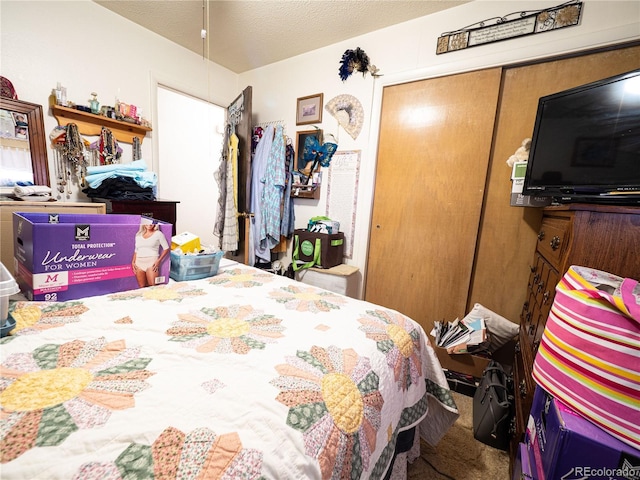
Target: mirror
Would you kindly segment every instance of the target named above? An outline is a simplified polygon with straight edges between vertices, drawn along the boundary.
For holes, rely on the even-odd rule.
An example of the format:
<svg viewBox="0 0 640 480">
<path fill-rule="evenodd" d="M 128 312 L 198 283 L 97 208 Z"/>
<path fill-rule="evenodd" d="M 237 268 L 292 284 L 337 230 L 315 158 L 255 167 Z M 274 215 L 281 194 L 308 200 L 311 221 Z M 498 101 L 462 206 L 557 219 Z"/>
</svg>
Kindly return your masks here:
<svg viewBox="0 0 640 480">
<path fill-rule="evenodd" d="M 27 125 L 29 148 L 31 159 L 31 165 L 33 170 L 34 184 L 50 186 L 49 170 L 46 143 L 46 135 L 44 129 L 43 110 L 42 106 L 24 101 L 11 99 L 6 97 L 0 97 L 0 111 L 6 111 L 14 118 L 24 120 Z M 24 132 L 16 133 L 18 139 Z"/>
</svg>

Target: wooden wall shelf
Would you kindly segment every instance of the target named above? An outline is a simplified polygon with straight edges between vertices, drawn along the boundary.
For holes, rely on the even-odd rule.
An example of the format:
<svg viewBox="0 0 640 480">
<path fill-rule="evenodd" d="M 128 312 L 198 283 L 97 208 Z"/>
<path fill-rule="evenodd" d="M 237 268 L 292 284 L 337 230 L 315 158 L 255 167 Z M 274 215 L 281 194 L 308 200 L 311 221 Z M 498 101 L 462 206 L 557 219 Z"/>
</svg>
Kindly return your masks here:
<svg viewBox="0 0 640 480">
<path fill-rule="evenodd" d="M 51 112 L 61 126 L 65 126 L 71 123 L 75 123 L 78 127 L 79 132 L 84 135 L 99 136 L 103 126 L 109 128 L 118 141 L 126 143 L 133 143 L 133 137 L 139 137 L 141 144 L 148 131 L 149 132 L 153 130 L 151 128 L 127 122 L 116 120 L 100 115 L 85 112 L 71 108 L 55 105 L 51 105 Z"/>
<path fill-rule="evenodd" d="M 311 189 L 307 188 L 309 187 L 303 188 L 298 188 L 294 185 L 291 190 L 290 197 L 296 198 L 319 199 L 320 197 L 320 185 L 315 186 L 315 188 Z"/>
</svg>

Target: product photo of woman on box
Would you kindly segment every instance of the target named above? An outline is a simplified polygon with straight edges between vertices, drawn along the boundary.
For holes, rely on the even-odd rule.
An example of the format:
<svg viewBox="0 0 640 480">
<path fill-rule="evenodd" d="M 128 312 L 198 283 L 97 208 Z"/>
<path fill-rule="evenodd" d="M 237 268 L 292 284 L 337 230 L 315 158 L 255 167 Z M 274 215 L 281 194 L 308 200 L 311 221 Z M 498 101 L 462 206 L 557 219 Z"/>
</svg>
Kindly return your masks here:
<svg viewBox="0 0 640 480">
<path fill-rule="evenodd" d="M 159 274 L 161 262 L 168 256 L 170 249 L 166 237 L 152 219 L 142 218 L 140 228 L 136 234 L 135 241 L 135 248 L 132 260 L 132 267 L 138 283 L 141 288 L 155 285 Z"/>
</svg>

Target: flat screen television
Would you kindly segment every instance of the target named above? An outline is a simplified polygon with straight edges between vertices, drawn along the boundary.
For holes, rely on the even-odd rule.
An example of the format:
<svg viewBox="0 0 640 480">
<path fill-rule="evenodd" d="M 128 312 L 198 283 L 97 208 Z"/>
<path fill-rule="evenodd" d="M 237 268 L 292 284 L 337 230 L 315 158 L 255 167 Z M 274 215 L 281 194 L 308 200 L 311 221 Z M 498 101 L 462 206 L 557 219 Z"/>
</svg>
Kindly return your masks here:
<svg viewBox="0 0 640 480">
<path fill-rule="evenodd" d="M 569 203 L 574 202 L 640 205 L 640 70 L 636 70 L 539 98 L 538 107 L 522 194 L 538 196 L 553 197 L 554 203 Z"/>
</svg>

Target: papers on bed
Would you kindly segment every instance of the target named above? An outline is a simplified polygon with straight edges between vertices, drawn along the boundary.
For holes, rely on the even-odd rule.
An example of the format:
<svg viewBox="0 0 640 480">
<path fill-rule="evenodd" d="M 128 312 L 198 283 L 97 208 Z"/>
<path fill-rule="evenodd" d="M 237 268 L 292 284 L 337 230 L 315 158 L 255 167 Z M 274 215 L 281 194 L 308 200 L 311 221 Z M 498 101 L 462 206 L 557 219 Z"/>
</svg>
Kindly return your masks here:
<svg viewBox="0 0 640 480">
<path fill-rule="evenodd" d="M 468 315 L 461 320 L 457 319 L 455 321 L 446 323 L 438 321 L 434 322 L 434 327 L 431 333 L 435 340 L 436 345 L 446 349 L 448 353 L 468 353 L 482 349 L 484 344 L 487 340 L 487 330 L 483 317 Z"/>
</svg>

